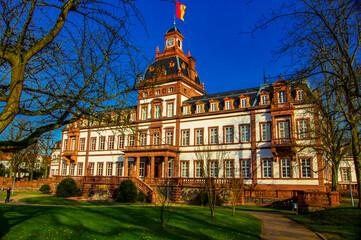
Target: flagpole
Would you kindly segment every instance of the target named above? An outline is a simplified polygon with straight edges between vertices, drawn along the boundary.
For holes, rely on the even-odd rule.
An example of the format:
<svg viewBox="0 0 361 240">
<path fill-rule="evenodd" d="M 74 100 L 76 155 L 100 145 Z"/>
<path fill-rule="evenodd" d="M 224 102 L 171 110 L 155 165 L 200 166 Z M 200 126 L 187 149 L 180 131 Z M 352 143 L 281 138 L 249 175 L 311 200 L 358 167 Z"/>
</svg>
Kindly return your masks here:
<svg viewBox="0 0 361 240">
<path fill-rule="evenodd" d="M 176 0 L 174 0 L 174 26 L 176 26 Z"/>
</svg>

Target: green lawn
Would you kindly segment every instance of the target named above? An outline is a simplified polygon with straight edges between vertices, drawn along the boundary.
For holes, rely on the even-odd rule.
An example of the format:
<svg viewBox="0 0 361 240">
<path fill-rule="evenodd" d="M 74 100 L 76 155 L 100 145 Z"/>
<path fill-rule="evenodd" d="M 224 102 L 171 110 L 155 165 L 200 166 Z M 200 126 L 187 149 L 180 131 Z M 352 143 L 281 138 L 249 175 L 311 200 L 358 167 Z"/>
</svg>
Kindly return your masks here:
<svg viewBox="0 0 361 240">
<path fill-rule="evenodd" d="M 128 206 L 122 207 L 47 207 L 25 206 L 6 204 L 0 204 L 0 211 L 1 222 L 0 227 L 0 235 L 4 239 L 122 239 L 259 239 L 260 233 L 260 223 L 253 217 L 247 214 L 237 213 L 236 217 L 231 217 L 231 210 L 221 209 L 217 210 L 215 219 L 211 219 L 208 209 L 203 210 L 199 207 L 177 207 L 175 212 L 166 228 L 162 228 L 157 221 L 157 216 L 154 207 L 148 207 L 140 206 L 132 207 Z"/>
<path fill-rule="evenodd" d="M 76 201 L 66 200 L 66 198 L 46 195 L 47 196 L 32 197 L 19 199 L 19 202 L 22 202 L 32 204 L 36 204 L 57 205 L 88 205 L 86 206 L 93 205 L 143 205 L 147 203 L 132 203 L 126 204 L 128 203 L 110 202 L 104 201 L 98 202 Z"/>
<path fill-rule="evenodd" d="M 338 235 L 343 239 L 361 239 L 361 209 L 358 209 L 350 207 L 338 207 L 316 212 L 306 214 L 302 215 L 290 215 L 289 217 L 294 220 L 308 227 L 314 231 L 322 233 L 325 233 L 325 235 L 331 237 L 330 239 L 341 239 L 336 237 Z M 334 238 L 331 236 L 334 235 Z"/>
<path fill-rule="evenodd" d="M 24 194 L 35 195 L 40 194 L 38 195 L 43 194 L 39 191 L 23 191 L 17 192 L 19 191 L 14 191 L 14 194 L 11 194 L 11 198 L 12 196 L 16 196 L 20 194 Z M 0 198 L 4 198 L 3 197 L 5 198 L 7 195 L 6 190 L 2 191 L 0 191 Z"/>
</svg>

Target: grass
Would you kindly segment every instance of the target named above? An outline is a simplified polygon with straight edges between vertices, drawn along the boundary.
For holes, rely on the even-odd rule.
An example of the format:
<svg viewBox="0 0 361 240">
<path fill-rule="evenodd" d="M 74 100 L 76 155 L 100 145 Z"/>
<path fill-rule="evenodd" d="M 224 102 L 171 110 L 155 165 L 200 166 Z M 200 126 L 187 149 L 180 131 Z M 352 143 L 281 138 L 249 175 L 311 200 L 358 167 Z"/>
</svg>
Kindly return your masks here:
<svg viewBox="0 0 361 240">
<path fill-rule="evenodd" d="M 39 195 L 42 194 L 40 191 L 19 191 L 21 192 L 14 191 L 14 194 L 11 194 L 11 197 L 16 196 L 20 194 L 38 195 L 39 193 Z M 4 191 L 0 191 L 0 198 L 4 198 L 3 197 L 5 198 L 7 195 L 5 188 Z"/>
<path fill-rule="evenodd" d="M 151 207 L 138 206 L 134 207 L 127 206 L 123 207 L 75 207 L 71 206 L 65 207 L 45 207 L 10 205 L 1 204 L 0 209 L 0 215 L 2 223 L 0 226 L 0 235 L 4 240 L 9 239 L 121 239 L 259 239 L 260 233 L 260 223 L 253 217 L 247 214 L 239 213 L 232 218 L 231 211 L 227 209 L 218 209 L 216 212 L 216 219 L 211 219 L 208 209 L 203 210 L 199 207 L 177 207 L 175 213 L 173 214 L 167 227 L 162 228 L 157 221 L 157 215 L 155 209 Z"/>
<path fill-rule="evenodd" d="M 342 201 L 341 201 L 340 205 L 344 207 L 351 206 L 352 206 L 352 204 L 351 197 L 342 197 Z M 358 197 L 354 197 L 353 199 L 354 203 L 354 206 L 357 206 L 359 201 Z"/>
<path fill-rule="evenodd" d="M 292 213 L 291 209 L 290 208 L 274 207 L 263 206 L 249 205 L 245 205 L 241 206 L 236 206 L 236 210 L 253 211 L 271 212 L 283 212 Z M 233 207 L 228 206 L 226 207 L 231 209 Z"/>
<path fill-rule="evenodd" d="M 97 201 L 90 202 L 84 201 L 72 201 L 62 197 L 58 197 L 46 195 L 46 196 L 35 197 L 23 198 L 19 199 L 19 202 L 27 203 L 31 204 L 35 204 L 56 205 L 82 205 L 86 206 L 93 205 L 143 205 L 147 203 L 121 203 L 117 202 Z"/>
<path fill-rule="evenodd" d="M 332 236 L 327 239 L 340 239 L 336 237 L 338 236 L 344 239 L 361 239 L 361 209 L 354 208 L 350 207 L 338 207 L 316 212 L 306 214 L 302 215 L 290 215 L 289 217 L 294 220 L 317 232 L 323 233 L 327 236 Z"/>
</svg>

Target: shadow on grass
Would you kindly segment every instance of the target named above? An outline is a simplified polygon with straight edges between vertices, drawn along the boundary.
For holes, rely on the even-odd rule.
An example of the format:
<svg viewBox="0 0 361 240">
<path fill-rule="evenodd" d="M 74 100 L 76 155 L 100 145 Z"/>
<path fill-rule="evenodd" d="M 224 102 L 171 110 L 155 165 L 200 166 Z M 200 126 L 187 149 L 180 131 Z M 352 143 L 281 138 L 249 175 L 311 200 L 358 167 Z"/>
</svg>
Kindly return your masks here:
<svg viewBox="0 0 361 240">
<path fill-rule="evenodd" d="M 151 207 L 124 207 L 120 208 L 72 207 L 41 207 L 27 206 L 5 205 L 2 204 L 0 210 L 2 222 L 0 226 L 0 236 L 5 236 L 1 239 L 27 239 L 40 238 L 63 239 L 67 238 L 76 239 L 104 239 L 108 238 L 117 239 L 155 239 L 163 238 L 172 239 L 259 239 L 259 223 L 254 219 L 248 215 L 234 217 L 230 216 L 230 211 L 221 211 L 217 212 L 216 219 L 211 219 L 208 212 L 203 213 L 199 208 L 187 207 L 178 209 L 171 219 L 167 227 L 162 228 L 156 219 L 155 209 Z"/>
</svg>

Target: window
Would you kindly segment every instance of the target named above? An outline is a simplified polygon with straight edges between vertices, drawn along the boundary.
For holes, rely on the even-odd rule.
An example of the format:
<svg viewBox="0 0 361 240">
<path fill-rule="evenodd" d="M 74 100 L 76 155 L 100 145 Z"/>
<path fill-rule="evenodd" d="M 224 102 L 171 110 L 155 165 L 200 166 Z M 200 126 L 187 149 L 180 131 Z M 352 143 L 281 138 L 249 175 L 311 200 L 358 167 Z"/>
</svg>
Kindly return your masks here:
<svg viewBox="0 0 361 240">
<path fill-rule="evenodd" d="M 309 127 L 308 120 L 306 119 L 301 119 L 303 120 L 298 120 L 298 127 L 299 135 L 299 139 L 305 139 L 309 138 Z"/>
<path fill-rule="evenodd" d="M 181 177 L 189 177 L 189 162 L 184 161 L 182 162 L 181 163 Z"/>
<path fill-rule="evenodd" d="M 67 164 L 64 163 L 63 166 L 63 174 L 61 174 L 65 176 L 67 173 Z"/>
<path fill-rule="evenodd" d="M 230 127 L 225 127 L 225 143 L 233 143 L 233 126 L 228 126 Z"/>
<path fill-rule="evenodd" d="M 304 91 L 302 90 L 298 90 L 297 93 L 297 100 L 299 100 L 299 101 L 304 99 Z"/>
<path fill-rule="evenodd" d="M 172 178 L 173 176 L 173 161 L 169 161 L 168 164 L 168 178 Z"/>
<path fill-rule="evenodd" d="M 168 106 L 168 117 L 173 117 L 174 111 L 174 104 L 173 103 L 169 103 Z"/>
<path fill-rule="evenodd" d="M 268 95 L 262 95 L 261 98 L 261 105 L 267 105 L 268 103 Z"/>
<path fill-rule="evenodd" d="M 155 93 L 157 94 L 155 95 L 159 95 L 160 94 L 160 90 L 158 88 Z"/>
<path fill-rule="evenodd" d="M 270 123 L 262 123 L 261 126 L 261 141 L 270 141 L 271 139 L 271 127 Z"/>
<path fill-rule="evenodd" d="M 131 113 L 130 116 L 130 121 L 135 121 L 135 117 L 136 117 L 135 113 Z"/>
<path fill-rule="evenodd" d="M 117 165 L 117 176 L 122 176 L 122 174 L 123 162 L 118 162 Z"/>
<path fill-rule="evenodd" d="M 281 91 L 283 92 L 279 92 L 278 95 L 278 103 L 285 103 L 286 101 L 286 97 L 285 92 Z"/>
<path fill-rule="evenodd" d="M 241 108 L 246 108 L 247 106 L 247 99 L 246 98 L 242 98 L 241 101 Z"/>
<path fill-rule="evenodd" d="M 147 97 L 148 95 L 148 93 L 147 92 L 143 92 L 143 97 Z"/>
<path fill-rule="evenodd" d="M 197 107 L 197 113 L 202 113 L 203 111 L 203 105 L 202 104 L 198 104 Z"/>
<path fill-rule="evenodd" d="M 98 176 L 102 176 L 103 174 L 103 163 L 98 163 Z"/>
<path fill-rule="evenodd" d="M 85 151 L 85 138 L 81 138 L 80 141 L 80 151 Z"/>
<path fill-rule="evenodd" d="M 195 164 L 195 177 L 197 178 L 201 178 L 202 176 L 202 162 L 200 161 L 196 161 Z"/>
<path fill-rule="evenodd" d="M 210 128 L 210 144 L 217 144 L 218 142 L 218 129 L 216 128 Z"/>
<path fill-rule="evenodd" d="M 74 162 L 73 164 L 72 162 L 70 165 L 70 175 L 73 176 L 74 176 L 75 166 Z"/>
<path fill-rule="evenodd" d="M 263 160 L 263 177 L 266 178 L 272 178 L 272 160 L 270 159 L 266 159 L 268 160 Z"/>
<path fill-rule="evenodd" d="M 183 109 L 183 115 L 188 115 L 189 113 L 189 106 L 184 106 Z"/>
<path fill-rule="evenodd" d="M 228 178 L 232 178 L 233 176 L 233 161 L 225 161 L 225 177 Z"/>
<path fill-rule="evenodd" d="M 302 177 L 305 178 L 311 178 L 312 176 L 311 159 L 307 158 L 302 158 L 301 161 L 301 165 Z"/>
<path fill-rule="evenodd" d="M 113 163 L 109 162 L 108 164 L 107 162 L 107 176 L 112 176 L 112 169 Z"/>
<path fill-rule="evenodd" d="M 90 163 L 90 175 L 94 175 L 94 163 Z"/>
<path fill-rule="evenodd" d="M 108 144 L 109 144 L 108 148 L 111 150 L 114 149 L 114 136 L 109 136 L 109 140 Z"/>
<path fill-rule="evenodd" d="M 218 163 L 215 161 L 211 161 L 210 164 L 210 177 L 218 177 Z"/>
<path fill-rule="evenodd" d="M 184 130 L 183 132 L 182 130 L 182 145 L 184 146 L 188 146 L 189 144 L 189 132 L 188 130 Z"/>
<path fill-rule="evenodd" d="M 230 110 L 231 108 L 231 101 L 225 101 L 225 110 Z"/>
<path fill-rule="evenodd" d="M 156 105 L 155 107 L 154 118 L 158 119 L 159 117 L 160 119 L 160 105 Z"/>
<path fill-rule="evenodd" d="M 140 162 L 139 165 L 139 177 L 145 177 L 145 162 Z"/>
<path fill-rule="evenodd" d="M 64 151 L 67 151 L 68 149 L 68 139 L 65 139 L 64 142 Z"/>
<path fill-rule="evenodd" d="M 134 146 L 135 144 L 134 135 L 129 135 L 129 146 Z"/>
<path fill-rule="evenodd" d="M 196 145 L 202 145 L 203 143 L 203 129 L 198 129 L 195 131 L 196 135 Z"/>
<path fill-rule="evenodd" d="M 167 132 L 166 135 L 167 133 L 166 139 L 166 143 L 170 145 L 173 145 L 173 132 Z"/>
<path fill-rule="evenodd" d="M 249 126 L 250 125 L 241 125 L 240 129 L 241 137 L 241 142 L 248 142 L 250 141 Z"/>
<path fill-rule="evenodd" d="M 289 126 L 289 122 L 287 121 L 280 121 L 278 125 L 279 127 L 279 138 L 284 139 L 289 139 L 290 137 Z"/>
<path fill-rule="evenodd" d="M 82 176 L 83 174 L 83 163 L 79 163 L 78 166 L 78 176 Z"/>
<path fill-rule="evenodd" d="M 348 167 L 346 168 L 341 168 L 341 173 L 342 181 L 349 182 L 351 181 L 351 175 L 350 168 Z"/>
<path fill-rule="evenodd" d="M 140 120 L 146 120 L 147 118 L 147 107 L 142 107 L 142 119 Z"/>
<path fill-rule="evenodd" d="M 187 89 L 183 89 L 183 90 L 185 94 L 187 93 Z"/>
<path fill-rule="evenodd" d="M 91 150 L 94 151 L 96 150 L 96 138 L 94 137 L 92 138 L 91 139 Z"/>
<path fill-rule="evenodd" d="M 140 144 L 141 146 L 145 146 L 146 144 L 146 134 L 144 133 L 143 132 L 140 136 Z"/>
<path fill-rule="evenodd" d="M 289 159 L 282 159 L 281 163 L 282 173 L 282 177 L 285 178 L 290 178 L 291 176 L 291 160 Z"/>
<path fill-rule="evenodd" d="M 105 137 L 100 137 L 100 141 L 99 150 L 104 150 L 105 148 Z"/>
<path fill-rule="evenodd" d="M 171 87 L 167 90 L 171 93 L 175 90 L 173 89 L 175 88 Z"/>
<path fill-rule="evenodd" d="M 118 147 L 119 149 L 123 149 L 124 147 L 124 136 L 122 135 L 121 134 L 118 138 Z"/>
<path fill-rule="evenodd" d="M 76 138 L 74 137 L 71 138 L 71 143 L 70 147 L 71 149 L 69 150 L 76 150 Z"/>
<path fill-rule="evenodd" d="M 216 102 L 212 102 L 210 105 L 211 109 L 211 112 L 213 112 L 217 110 L 217 103 Z"/>
<path fill-rule="evenodd" d="M 241 177 L 246 178 L 250 178 L 250 161 L 248 160 L 242 160 L 241 163 Z"/>
<path fill-rule="evenodd" d="M 159 133 L 154 133 L 153 136 L 153 145 L 159 145 L 159 139 L 160 141 L 159 137 Z"/>
</svg>

